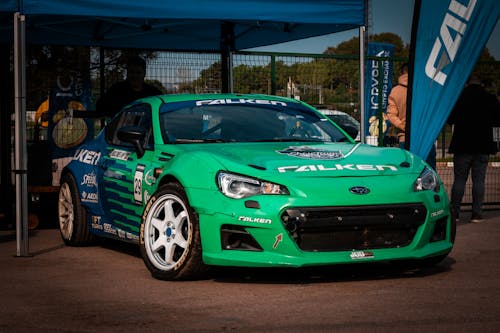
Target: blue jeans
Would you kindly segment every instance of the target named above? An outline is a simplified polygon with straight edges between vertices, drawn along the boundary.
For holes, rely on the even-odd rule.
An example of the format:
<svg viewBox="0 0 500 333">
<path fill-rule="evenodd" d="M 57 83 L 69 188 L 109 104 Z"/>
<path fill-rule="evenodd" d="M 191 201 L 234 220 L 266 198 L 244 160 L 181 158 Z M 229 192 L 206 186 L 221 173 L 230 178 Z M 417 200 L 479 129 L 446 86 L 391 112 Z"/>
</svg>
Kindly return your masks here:
<svg viewBox="0 0 500 333">
<path fill-rule="evenodd" d="M 453 209 L 458 213 L 460 212 L 460 205 L 464 194 L 465 188 L 469 173 L 471 173 L 472 181 L 472 214 L 477 215 L 481 214 L 481 210 L 484 199 L 485 189 L 485 179 L 488 162 L 488 154 L 455 153 L 453 158 L 454 166 L 454 180 L 451 193 L 451 204 Z"/>
</svg>

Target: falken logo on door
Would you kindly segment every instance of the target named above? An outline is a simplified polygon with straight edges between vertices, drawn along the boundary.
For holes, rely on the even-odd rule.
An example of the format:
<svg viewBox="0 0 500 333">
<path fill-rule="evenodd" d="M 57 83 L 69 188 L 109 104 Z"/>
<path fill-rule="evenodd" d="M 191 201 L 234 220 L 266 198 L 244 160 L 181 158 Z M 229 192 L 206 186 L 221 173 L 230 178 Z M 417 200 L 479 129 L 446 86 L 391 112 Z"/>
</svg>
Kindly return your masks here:
<svg viewBox="0 0 500 333">
<path fill-rule="evenodd" d="M 306 146 L 292 146 L 283 150 L 277 151 L 278 153 L 305 159 L 328 160 L 333 160 L 340 159 L 344 157 L 343 153 L 340 151 L 332 151 L 321 149 L 313 148 Z"/>
<path fill-rule="evenodd" d="M 134 199 L 136 203 L 141 204 L 142 202 L 142 186 L 145 167 L 144 165 L 140 164 L 138 164 L 136 168 L 135 174 L 134 177 Z"/>
<path fill-rule="evenodd" d="M 373 252 L 369 251 L 352 251 L 350 255 L 351 259 L 355 260 L 364 259 L 374 258 L 374 256 Z"/>
<path fill-rule="evenodd" d="M 117 149 L 115 149 L 110 152 L 110 158 L 127 161 L 129 156 L 130 156 L 131 152 Z"/>
<path fill-rule="evenodd" d="M 85 149 L 80 149 L 75 152 L 74 159 L 75 160 L 79 161 L 79 162 L 91 165 L 97 165 L 98 162 L 100 158 L 101 154 L 100 152 L 92 151 Z"/>
</svg>

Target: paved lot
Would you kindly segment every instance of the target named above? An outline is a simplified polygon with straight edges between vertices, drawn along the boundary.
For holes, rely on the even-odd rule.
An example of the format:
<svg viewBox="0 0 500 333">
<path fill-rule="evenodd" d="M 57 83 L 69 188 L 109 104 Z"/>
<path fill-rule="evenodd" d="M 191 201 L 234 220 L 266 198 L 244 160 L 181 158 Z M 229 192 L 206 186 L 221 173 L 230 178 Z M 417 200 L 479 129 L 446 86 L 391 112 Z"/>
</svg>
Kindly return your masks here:
<svg viewBox="0 0 500 333">
<path fill-rule="evenodd" d="M 109 242 L 90 247 L 74 248 L 64 246 L 56 229 L 32 230 L 30 236 L 30 257 L 15 257 L 16 249 L 15 235 L 10 232 L 0 232 L 0 292 L 2 304 L 0 311 L 0 332 L 298 332 L 500 332 L 500 211 L 487 211 L 488 220 L 481 224 L 459 223 L 455 248 L 447 259 L 437 267 L 425 270 L 408 270 L 388 265 L 355 266 L 301 270 L 255 270 L 232 269 L 218 270 L 213 276 L 201 281 L 179 282 L 158 281 L 151 278 L 140 257 L 136 247 Z"/>
</svg>

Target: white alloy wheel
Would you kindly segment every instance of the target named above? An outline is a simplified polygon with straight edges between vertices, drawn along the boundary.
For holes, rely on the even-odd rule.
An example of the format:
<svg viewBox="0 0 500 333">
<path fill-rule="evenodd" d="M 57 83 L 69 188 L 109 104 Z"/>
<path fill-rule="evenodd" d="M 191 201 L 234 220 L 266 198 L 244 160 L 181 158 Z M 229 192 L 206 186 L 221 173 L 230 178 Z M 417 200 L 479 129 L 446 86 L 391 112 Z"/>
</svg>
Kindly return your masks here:
<svg viewBox="0 0 500 333">
<path fill-rule="evenodd" d="M 94 236 L 90 232 L 87 222 L 87 216 L 85 208 L 81 204 L 78 194 L 78 190 L 74 176 L 69 173 L 65 173 L 61 179 L 61 183 L 59 191 L 58 206 L 58 216 L 60 232 L 62 238 L 65 244 L 73 246 L 85 246 L 90 244 L 94 241 Z"/>
<path fill-rule="evenodd" d="M 70 240 L 72 236 L 74 224 L 74 213 L 72 196 L 70 188 L 67 182 L 64 182 L 61 186 L 59 193 L 58 208 L 58 214 L 59 224 L 61 235 L 64 240 Z"/>
<path fill-rule="evenodd" d="M 189 246 L 192 240 L 193 235 L 192 224 L 186 207 L 182 199 L 175 195 L 171 194 L 164 194 L 156 200 L 150 209 L 144 223 L 144 246 L 148 257 L 150 261 L 158 270 L 165 271 L 175 270 L 185 261 L 189 251 Z"/>
</svg>

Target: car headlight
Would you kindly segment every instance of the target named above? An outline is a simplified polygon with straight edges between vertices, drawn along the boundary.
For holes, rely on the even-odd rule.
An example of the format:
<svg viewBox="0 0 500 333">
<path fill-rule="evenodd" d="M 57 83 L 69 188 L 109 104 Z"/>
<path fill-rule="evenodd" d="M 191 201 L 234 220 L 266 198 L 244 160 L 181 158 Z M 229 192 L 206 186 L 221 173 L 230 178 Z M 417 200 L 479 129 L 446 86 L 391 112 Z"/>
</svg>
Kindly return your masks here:
<svg viewBox="0 0 500 333">
<path fill-rule="evenodd" d="M 439 192 L 440 188 L 440 184 L 439 179 L 435 171 L 427 167 L 425 167 L 421 174 L 419 176 L 414 183 L 414 190 L 416 191 L 431 190 L 435 192 Z"/>
<path fill-rule="evenodd" d="M 235 174 L 226 172 L 219 172 L 217 176 L 218 187 L 223 194 L 231 198 L 239 199 L 242 198 L 257 195 L 288 195 L 289 193 L 288 189 L 281 185 L 269 182 L 267 182 L 253 178 Z"/>
</svg>

